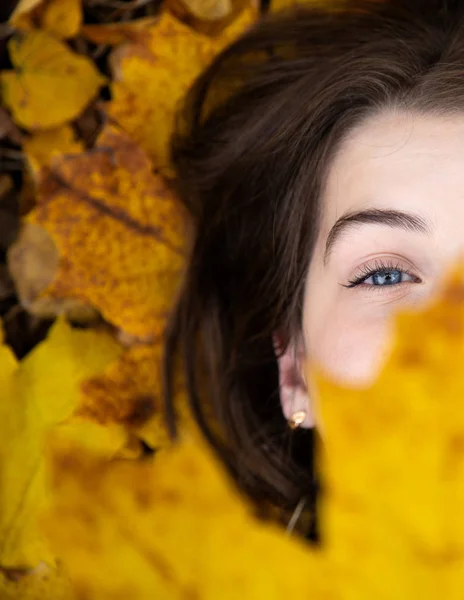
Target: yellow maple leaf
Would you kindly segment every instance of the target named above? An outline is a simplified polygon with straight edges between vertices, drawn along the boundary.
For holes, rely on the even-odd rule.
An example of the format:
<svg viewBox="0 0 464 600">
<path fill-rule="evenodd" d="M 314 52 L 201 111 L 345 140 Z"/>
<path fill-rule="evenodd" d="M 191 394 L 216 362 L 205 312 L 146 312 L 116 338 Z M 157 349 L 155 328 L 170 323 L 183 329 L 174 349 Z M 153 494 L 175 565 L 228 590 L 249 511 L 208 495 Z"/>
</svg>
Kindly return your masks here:
<svg viewBox="0 0 464 600">
<path fill-rule="evenodd" d="M 119 355 L 120 348 L 110 336 L 101 332 L 74 330 L 60 318 L 50 330 L 48 337 L 19 363 L 6 345 L 0 346 L 0 388 L 2 392 L 2 401 L 0 405 L 0 566 L 6 568 L 36 566 L 40 560 L 53 561 L 48 545 L 38 531 L 36 518 L 46 499 L 46 489 L 43 477 L 43 440 L 48 430 L 62 422 L 73 413 L 79 399 L 81 381 L 101 371 Z"/>
<path fill-rule="evenodd" d="M 66 38 L 76 36 L 80 28 L 82 20 L 82 15 L 81 0 L 21 0 L 10 18 L 10 23 L 14 28 L 29 31 L 36 28 L 37 25 L 45 31 L 59 38 Z"/>
<path fill-rule="evenodd" d="M 26 138 L 23 143 L 23 150 L 33 171 L 37 176 L 41 168 L 49 165 L 53 156 L 60 154 L 70 154 L 82 152 L 84 148 L 82 142 L 76 139 L 72 128 L 68 125 L 63 125 L 57 128 L 40 131 Z"/>
<path fill-rule="evenodd" d="M 0 72 L 0 82 L 3 103 L 11 110 L 16 123 L 28 129 L 44 129 L 59 126 L 75 118 L 95 95 L 100 87 L 105 83 L 105 79 L 90 60 L 73 52 L 63 43 L 41 30 L 29 32 L 23 36 L 15 36 L 7 43 L 14 70 Z"/>
<path fill-rule="evenodd" d="M 340 598 L 349 599 L 370 598 L 404 600 L 417 599 L 461 598 L 464 585 L 464 519 L 461 514 L 464 497 L 464 382 L 462 367 L 464 359 L 464 287 L 461 274 L 457 273 L 445 290 L 443 298 L 419 313 L 409 312 L 398 316 L 396 338 L 391 356 L 374 385 L 368 390 L 344 389 L 319 376 L 324 447 L 323 455 L 324 501 L 321 507 L 324 546 L 327 557 L 336 571 Z"/>
<path fill-rule="evenodd" d="M 245 499 L 239 496 L 211 453 L 197 437 L 187 439 L 180 445 L 161 452 L 150 461 L 111 464 L 100 461 L 63 437 L 54 436 L 52 442 L 54 503 L 45 521 L 45 529 L 77 589 L 90 600 L 114 600 L 118 598 L 170 600 L 193 598 L 200 600 L 254 600 L 261 598 L 280 600 L 287 597 L 324 598 L 322 590 L 330 579 L 323 566 L 307 545 L 289 538 L 276 526 L 263 523 L 256 519 Z"/>
<path fill-rule="evenodd" d="M 180 206 L 162 178 L 152 173 L 152 166 L 146 155 L 123 133 L 109 126 L 102 133 L 95 148 L 81 155 L 56 157 L 43 184 L 42 192 L 37 202 L 37 208 L 28 215 L 27 222 L 40 225 L 49 233 L 59 252 L 59 264 L 55 277 L 41 297 L 74 298 L 97 308 L 108 321 L 135 336 L 156 339 L 164 330 L 166 318 L 172 305 L 184 259 L 184 217 Z M 21 294 L 21 264 L 26 265 L 27 253 L 34 255 L 34 247 L 31 243 L 26 250 L 24 246 L 15 245 L 11 250 L 18 258 L 15 277 Z"/>
<path fill-rule="evenodd" d="M 194 31 L 167 12 L 162 13 L 157 23 L 147 29 L 148 36 L 140 43 L 127 44 L 115 50 L 112 57 L 114 79 L 111 86 L 112 100 L 107 107 L 108 115 L 127 131 L 154 160 L 155 166 L 169 173 L 168 142 L 172 131 L 175 111 L 181 98 L 194 80 L 218 52 L 253 23 L 256 18 L 256 11 L 250 7 L 240 13 L 239 17 L 217 37 L 212 38 Z"/>
</svg>

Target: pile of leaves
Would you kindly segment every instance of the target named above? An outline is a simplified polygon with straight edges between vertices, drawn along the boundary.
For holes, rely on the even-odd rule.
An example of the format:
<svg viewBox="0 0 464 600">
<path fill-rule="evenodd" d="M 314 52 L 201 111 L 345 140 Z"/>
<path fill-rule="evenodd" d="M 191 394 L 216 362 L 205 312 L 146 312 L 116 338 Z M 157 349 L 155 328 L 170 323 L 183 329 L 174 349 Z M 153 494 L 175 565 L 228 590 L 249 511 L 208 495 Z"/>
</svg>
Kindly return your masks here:
<svg viewBox="0 0 464 600">
<path fill-rule="evenodd" d="M 180 444 L 170 444 L 161 416 L 159 372 L 162 334 L 185 261 L 185 216 L 172 191 L 167 147 L 175 108 L 194 78 L 222 49 L 260 17 L 258 4 L 245 0 L 21 0 L 0 33 L 1 138 L 0 217 L 0 600 L 235 599 L 302 597 L 313 600 L 461 598 L 464 581 L 464 522 L 460 511 L 464 495 L 464 375 L 464 288 L 460 274 L 453 275 L 441 299 L 423 313 L 400 316 L 394 352 L 372 390 L 344 390 L 320 377 L 325 446 L 318 451 L 325 492 L 320 504 L 322 543 L 317 547 L 287 535 L 280 525 L 258 520 L 248 500 L 241 496 L 196 429 L 184 405 L 181 384 L 178 391 L 182 435 Z"/>
</svg>

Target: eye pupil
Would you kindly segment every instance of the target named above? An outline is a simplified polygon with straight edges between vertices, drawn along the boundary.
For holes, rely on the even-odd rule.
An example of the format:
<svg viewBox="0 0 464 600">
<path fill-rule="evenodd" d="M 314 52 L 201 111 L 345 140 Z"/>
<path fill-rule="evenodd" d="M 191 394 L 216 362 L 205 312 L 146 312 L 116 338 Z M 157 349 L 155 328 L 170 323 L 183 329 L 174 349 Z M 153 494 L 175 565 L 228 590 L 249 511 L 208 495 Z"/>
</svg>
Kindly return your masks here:
<svg viewBox="0 0 464 600">
<path fill-rule="evenodd" d="M 390 271 L 379 271 L 372 276 L 374 285 L 393 285 L 401 282 L 401 278 L 402 272 L 398 270 L 392 270 Z"/>
</svg>

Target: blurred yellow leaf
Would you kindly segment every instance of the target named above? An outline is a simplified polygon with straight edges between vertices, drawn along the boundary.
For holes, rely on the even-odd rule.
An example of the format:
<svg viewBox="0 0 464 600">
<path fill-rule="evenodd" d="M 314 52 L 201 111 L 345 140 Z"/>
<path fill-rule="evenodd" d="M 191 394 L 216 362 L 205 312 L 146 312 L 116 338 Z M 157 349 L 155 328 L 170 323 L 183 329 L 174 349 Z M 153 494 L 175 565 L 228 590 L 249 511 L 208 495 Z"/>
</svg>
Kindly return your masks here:
<svg viewBox="0 0 464 600">
<path fill-rule="evenodd" d="M 124 134 L 109 126 L 103 132 L 94 150 L 74 156 L 57 156 L 43 184 L 37 207 L 27 216 L 27 222 L 41 225 L 50 235 L 58 250 L 59 264 L 54 278 L 46 291 L 33 288 L 40 298 L 75 299 L 98 309 L 104 318 L 132 335 L 155 339 L 164 331 L 166 317 L 172 305 L 184 259 L 185 232 L 182 209 L 161 177 L 152 173 L 152 165 L 141 149 Z M 21 293 L 21 276 L 28 270 L 22 267 L 36 252 L 33 244 L 15 246 L 17 267 L 15 280 Z"/>
<path fill-rule="evenodd" d="M 73 587 L 66 575 L 60 567 L 54 568 L 49 567 L 46 563 L 42 562 L 33 569 L 27 570 L 20 569 L 12 570 L 0 570 L 0 596 L 1 600 L 77 600 Z"/>
<path fill-rule="evenodd" d="M 123 597 L 133 600 L 172 600 L 190 598 L 201 600 L 254 600 L 261 598 L 280 600 L 293 597 L 330 599 L 322 591 L 330 579 L 322 564 L 303 543 L 290 539 L 276 526 L 265 524 L 255 518 L 245 499 L 239 496 L 220 466 L 198 437 L 186 439 L 183 444 L 158 453 L 152 461 L 108 464 L 98 460 L 62 436 L 53 435 L 53 476 L 55 496 L 52 510 L 47 514 L 46 531 L 78 590 L 85 590 L 87 600 L 114 600 Z"/>
<path fill-rule="evenodd" d="M 34 29 L 38 26 L 45 31 L 59 38 L 66 38 L 75 36 L 79 31 L 82 19 L 81 0 L 20 0 L 15 10 L 10 18 L 10 23 L 14 28 L 28 31 Z"/>
<path fill-rule="evenodd" d="M 320 374 L 318 383 L 321 397 L 321 420 L 323 424 L 323 478 L 322 527 L 326 556 L 335 569 L 340 598 L 350 600 L 367 598 L 405 600 L 413 598 L 459 600 L 464 588 L 464 517 L 462 511 L 464 499 L 464 379 L 462 367 L 464 359 L 464 288 L 461 270 L 448 285 L 443 298 L 420 313 L 404 313 L 398 317 L 398 328 L 392 354 L 374 385 L 368 390 L 345 389 L 328 382 Z"/>
<path fill-rule="evenodd" d="M 57 128 L 40 131 L 26 138 L 23 143 L 23 150 L 33 171 L 37 175 L 41 168 L 49 165 L 53 156 L 60 154 L 70 154 L 82 152 L 84 148 L 81 141 L 75 140 L 75 136 L 72 128 L 68 125 L 63 125 Z"/>
<path fill-rule="evenodd" d="M 96 374 L 117 358 L 120 349 L 113 339 L 102 332 L 74 330 L 61 319 L 53 326 L 46 340 L 38 346 L 19 363 L 7 346 L 0 346 L 0 387 L 2 394 L 0 411 L 0 566 L 10 568 L 14 567 L 35 566 L 40 560 L 53 561 L 46 541 L 37 529 L 37 514 L 43 509 L 47 492 L 43 477 L 43 439 L 48 431 L 71 415 L 79 400 L 81 381 Z"/>
<path fill-rule="evenodd" d="M 256 18 L 256 10 L 247 7 L 238 18 L 217 37 L 212 38 L 196 32 L 182 23 L 167 12 L 162 13 L 157 23 L 147 29 L 149 36 L 141 43 L 128 44 L 116 49 L 111 57 L 114 77 L 111 88 L 113 100 L 108 105 L 108 115 L 120 124 L 131 136 L 153 159 L 156 167 L 169 171 L 168 142 L 173 127 L 174 113 L 183 95 L 194 80 L 220 50 L 249 27 Z"/>
<path fill-rule="evenodd" d="M 14 70 L 0 72 L 0 80 L 3 102 L 11 110 L 16 123 L 29 129 L 46 129 L 61 125 L 77 116 L 95 95 L 105 81 L 90 60 L 71 51 L 66 45 L 42 31 L 33 31 L 21 37 L 16 35 L 7 43 Z"/>
</svg>

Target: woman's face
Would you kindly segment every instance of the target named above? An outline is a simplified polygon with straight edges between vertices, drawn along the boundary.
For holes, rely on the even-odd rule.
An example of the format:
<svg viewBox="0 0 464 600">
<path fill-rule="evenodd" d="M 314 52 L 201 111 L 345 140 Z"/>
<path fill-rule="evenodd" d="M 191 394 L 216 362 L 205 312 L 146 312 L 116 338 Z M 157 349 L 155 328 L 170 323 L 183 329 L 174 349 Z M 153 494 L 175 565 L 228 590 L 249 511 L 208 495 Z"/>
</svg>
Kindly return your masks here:
<svg viewBox="0 0 464 600">
<path fill-rule="evenodd" d="M 332 377 L 349 386 L 366 386 L 372 382 L 389 352 L 391 339 L 391 314 L 400 307 L 416 306 L 430 299 L 447 270 L 463 251 L 464 243 L 464 114 L 447 117 L 414 114 L 403 112 L 386 112 L 372 117 L 350 134 L 332 162 L 323 199 L 322 222 L 307 280 L 304 311 L 304 337 L 306 355 Z"/>
</svg>

